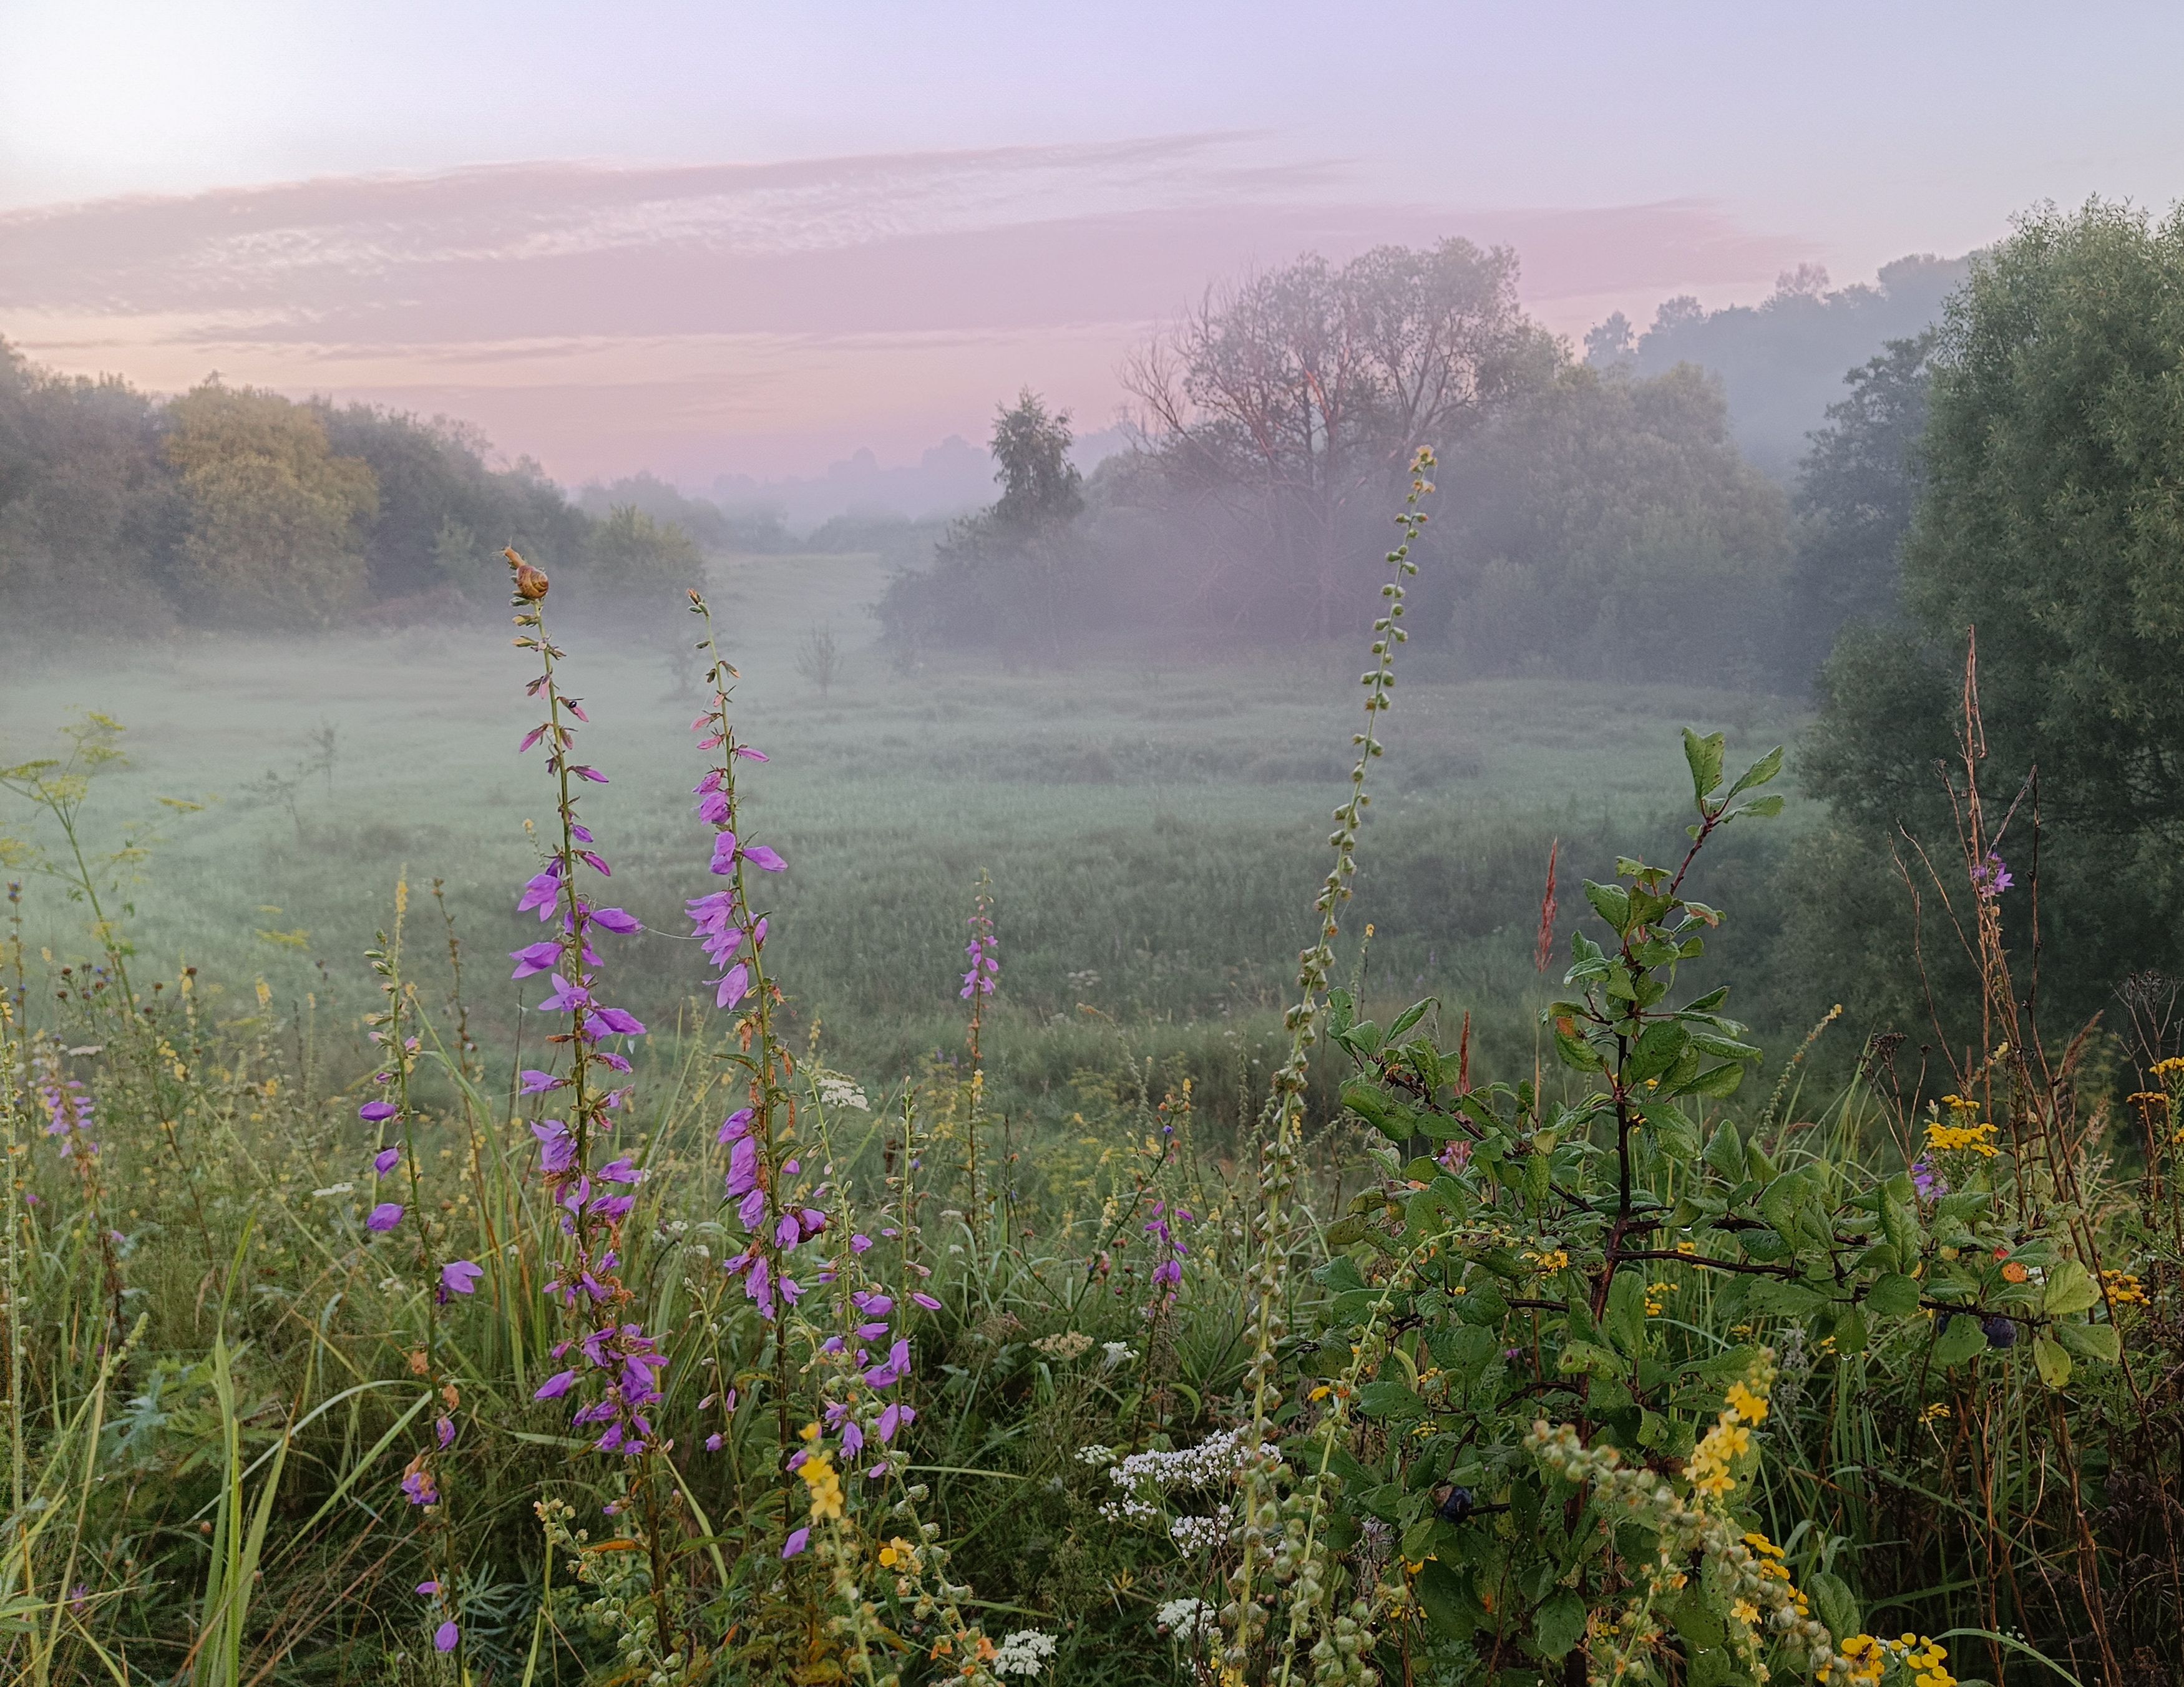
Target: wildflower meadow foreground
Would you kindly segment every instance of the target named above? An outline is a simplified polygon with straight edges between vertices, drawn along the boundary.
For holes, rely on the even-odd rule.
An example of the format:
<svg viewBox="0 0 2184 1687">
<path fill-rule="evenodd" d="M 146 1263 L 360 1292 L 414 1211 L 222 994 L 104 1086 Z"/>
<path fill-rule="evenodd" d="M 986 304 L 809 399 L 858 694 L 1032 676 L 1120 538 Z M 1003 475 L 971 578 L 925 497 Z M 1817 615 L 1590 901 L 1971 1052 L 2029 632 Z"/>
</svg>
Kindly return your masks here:
<svg viewBox="0 0 2184 1687">
<path fill-rule="evenodd" d="M 2154 1048 L 2120 1108 L 2085 1029 L 2045 1035 L 2002 933 L 2005 898 L 2025 896 L 1982 803 L 1976 714 L 1964 722 L 1960 870 L 1925 866 L 1980 977 L 1986 1035 L 1978 1048 L 1869 1046 L 1847 1083 L 1814 1100 L 1808 1043 L 1770 1066 L 1702 970 L 1724 911 L 1700 899 L 1719 834 L 1769 819 L 1780 749 L 1736 772 L 1718 736 L 1685 732 L 1691 819 L 1682 853 L 1582 883 L 1591 919 L 1557 960 L 1551 866 L 1538 963 L 1560 977 L 1525 1071 L 1480 1071 L 1460 1006 L 1370 999 L 1361 933 L 1345 930 L 1434 461 L 1420 454 L 1362 679 L 1364 718 L 1285 1021 L 1289 1051 L 1235 1133 L 1210 1122 L 1190 1077 L 1150 1070 L 1084 1090 L 1096 1159 L 1066 1178 L 996 1115 L 984 1047 L 1006 995 L 1007 907 L 967 885 L 960 981 L 965 1045 L 882 1092 L 827 1066 L 822 1030 L 785 1031 L 797 957 L 769 935 L 772 888 L 791 872 L 750 793 L 768 763 L 701 594 L 690 593 L 710 702 L 694 725 L 685 925 L 710 963 L 706 996 L 671 1027 L 635 1016 L 616 948 L 645 927 L 616 899 L 614 770 L 586 759 L 582 637 L 553 617 L 546 575 L 507 554 L 537 723 L 522 742 L 552 799 L 509 967 L 534 992 L 513 1047 L 481 1046 L 461 984 L 478 954 L 405 880 L 366 963 L 380 987 L 365 1071 L 331 1070 L 307 1016 L 207 1012 L 193 972 L 148 979 L 120 894 L 134 847 L 102 843 L 92 798 L 118 734 L 93 716 L 60 756 L 0 772 L 37 830 L 18 866 L 0 1059 L 7 1156 L 8 1502 L 0 1632 L 8 1679 L 30 1683 L 965 1684 L 1825 1683 L 1834 1687 L 2173 1682 L 2184 1628 L 2175 1112 L 2184 1061 Z M 21 899 L 53 889 L 81 912 L 87 959 L 26 952 Z"/>
</svg>

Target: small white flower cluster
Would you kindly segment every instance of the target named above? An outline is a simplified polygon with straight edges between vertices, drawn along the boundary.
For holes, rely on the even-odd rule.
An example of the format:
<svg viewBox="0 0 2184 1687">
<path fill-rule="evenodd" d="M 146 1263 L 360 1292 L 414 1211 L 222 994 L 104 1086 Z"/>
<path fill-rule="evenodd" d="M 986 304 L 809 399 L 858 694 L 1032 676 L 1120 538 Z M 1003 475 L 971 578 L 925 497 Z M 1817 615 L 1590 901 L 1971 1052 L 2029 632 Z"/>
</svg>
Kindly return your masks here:
<svg viewBox="0 0 2184 1687">
<path fill-rule="evenodd" d="M 823 1106 L 831 1108 L 840 1107 L 869 1111 L 868 1100 L 862 1088 L 852 1080 L 838 1074 L 822 1072 L 816 1076 L 815 1083 L 819 1099 Z"/>
<path fill-rule="evenodd" d="M 1140 1356 L 1123 1341 L 1108 1341 L 1103 1344 L 1104 1363 L 1106 1367 L 1112 1369 L 1136 1360 Z"/>
<path fill-rule="evenodd" d="M 1167 1528 L 1172 1539 L 1180 1551 L 1191 1555 L 1225 1545 L 1234 1536 L 1234 1528 L 1226 1517 L 1217 1515 L 1186 1515 L 1172 1519 Z"/>
<path fill-rule="evenodd" d="M 1115 1463 L 1115 1455 L 1112 1448 L 1100 1444 L 1091 1444 L 1079 1449 L 1075 1456 L 1078 1462 L 1089 1467 L 1103 1467 Z"/>
<path fill-rule="evenodd" d="M 1154 1522 L 1162 1515 L 1156 1500 L 1162 1494 L 1200 1489 L 1228 1479 L 1246 1461 L 1240 1429 L 1217 1433 L 1194 1448 L 1138 1452 L 1112 1462 L 1108 1470 L 1109 1481 L 1122 1491 L 1119 1498 L 1102 1504 L 1100 1515 L 1111 1521 Z"/>
<path fill-rule="evenodd" d="M 1045 1663 L 1055 1656 L 1057 1643 L 1053 1636 L 1034 1630 L 1020 1630 L 1008 1634 L 998 1645 L 989 1665 L 994 1674 L 1000 1676 L 1017 1675 L 1034 1679 L 1041 1673 Z"/>
<path fill-rule="evenodd" d="M 1033 1348 L 1045 1356 L 1062 1361 L 1072 1361 L 1089 1350 L 1093 1339 L 1088 1333 L 1079 1331 L 1056 1332 L 1032 1342 Z"/>
<path fill-rule="evenodd" d="M 1156 1629 L 1186 1644 L 1215 1632 L 1217 1612 L 1215 1605 L 1201 1599 L 1188 1597 L 1167 1601 L 1160 1606 L 1155 1618 Z"/>
</svg>

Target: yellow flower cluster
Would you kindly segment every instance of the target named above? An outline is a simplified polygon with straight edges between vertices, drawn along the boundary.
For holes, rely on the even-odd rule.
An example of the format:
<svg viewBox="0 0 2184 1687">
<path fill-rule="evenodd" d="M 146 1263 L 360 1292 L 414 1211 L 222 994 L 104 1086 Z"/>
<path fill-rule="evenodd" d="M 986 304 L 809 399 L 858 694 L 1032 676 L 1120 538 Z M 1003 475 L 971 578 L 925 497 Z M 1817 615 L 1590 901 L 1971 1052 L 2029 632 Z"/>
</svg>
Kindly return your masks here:
<svg viewBox="0 0 2184 1687">
<path fill-rule="evenodd" d="M 1947 1649 L 1930 1639 L 1907 1633 L 1894 1640 L 1883 1640 L 1863 1634 L 1852 1635 L 1842 1643 L 1839 1661 L 1850 1666 L 1844 1678 L 1851 1687 L 1877 1687 L 1890 1661 L 1899 1660 L 1912 1673 L 1914 1687 L 1957 1687 L 1956 1678 L 1947 1669 Z M 1819 1673 L 1822 1681 L 1830 1680 L 1830 1670 L 1825 1666 Z"/>
<path fill-rule="evenodd" d="M 844 1496 L 839 1478 L 825 1448 L 815 1445 L 796 1471 L 805 1486 L 810 1500 L 810 1520 L 814 1523 L 840 1520 L 844 1514 Z M 816 1423 L 807 1424 L 800 1433 L 806 1444 L 816 1444 L 822 1431 Z"/>
<path fill-rule="evenodd" d="M 2114 1306 L 2143 1306 L 2148 1302 L 2139 1278 L 2133 1272 L 2104 1268 L 2101 1274 L 2109 1300 Z"/>
<path fill-rule="evenodd" d="M 2169 1057 L 2155 1064 L 2152 1070 L 2152 1076 L 2164 1082 L 2173 1077 L 2184 1077 L 2184 1057 Z"/>
<path fill-rule="evenodd" d="M 1953 1414 L 1950 1406 L 1945 1403 L 1937 1401 L 1930 1404 L 1921 1410 L 1919 1421 L 1923 1424 L 1929 1424 L 1948 1418 Z"/>
<path fill-rule="evenodd" d="M 1969 1151 L 1992 1158 L 1997 1151 L 1994 1144 L 1995 1128 L 1992 1122 L 1985 1122 L 1963 1125 L 1944 1124 L 1936 1120 L 1929 1122 L 1926 1127 L 1927 1147 L 1936 1151 Z"/>
<path fill-rule="evenodd" d="M 1661 1317 L 1666 1307 L 1668 1296 L 1675 1292 L 1676 1284 L 1664 1281 L 1657 1281 L 1648 1284 L 1646 1289 L 1644 1310 L 1647 1317 Z"/>
<path fill-rule="evenodd" d="M 1696 1492 L 1714 1499 L 1726 1495 L 1736 1484 L 1730 1469 L 1736 1460 L 1750 1449 L 1750 1426 L 1764 1421 L 1769 1409 L 1766 1399 L 1741 1382 L 1730 1385 L 1727 1402 L 1716 1423 L 1696 1445 L 1686 1467 Z"/>
<path fill-rule="evenodd" d="M 1540 1272 L 1552 1272 L 1567 1268 L 1569 1263 L 1569 1257 L 1566 1250 L 1558 1249 L 1545 1252 L 1527 1250 L 1525 1257 L 1532 1261 Z"/>
</svg>

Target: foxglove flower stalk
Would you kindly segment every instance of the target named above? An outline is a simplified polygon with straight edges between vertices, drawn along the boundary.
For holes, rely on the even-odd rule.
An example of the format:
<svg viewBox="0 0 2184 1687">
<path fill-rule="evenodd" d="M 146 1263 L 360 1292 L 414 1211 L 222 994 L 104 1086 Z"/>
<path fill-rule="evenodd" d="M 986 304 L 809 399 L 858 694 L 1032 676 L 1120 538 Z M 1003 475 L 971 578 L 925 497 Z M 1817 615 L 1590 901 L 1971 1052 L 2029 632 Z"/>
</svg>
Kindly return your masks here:
<svg viewBox="0 0 2184 1687">
<path fill-rule="evenodd" d="M 793 1305 L 804 1291 L 790 1256 L 805 1242 L 827 1229 L 827 1216 L 792 1187 L 801 1168 L 794 1159 L 781 1159 L 781 1145 L 794 1134 L 794 1102 L 786 1088 L 793 1064 L 773 1033 L 772 1015 L 779 994 L 766 975 L 764 956 L 769 921 L 752 905 L 753 874 L 784 871 L 786 860 L 772 848 L 750 841 L 741 817 L 736 774 L 742 762 L 766 762 L 763 753 L 738 742 L 728 710 L 735 671 L 719 654 L 705 601 L 694 590 L 691 611 L 705 621 L 712 706 L 692 723 L 702 751 L 713 752 L 710 766 L 693 790 L 699 819 L 715 829 L 707 870 L 726 882 L 685 905 L 702 949 L 721 976 L 711 981 L 718 1009 L 744 1011 L 739 1064 L 744 1068 L 748 1100 L 721 1125 L 717 1140 L 730 1151 L 724 1192 L 749 1239 L 724 1265 L 765 1320 L 774 1322 L 783 1304 Z"/>
<path fill-rule="evenodd" d="M 599 1080 L 599 1072 L 627 1073 L 631 1063 L 609 1040 L 646 1034 L 636 1016 L 601 999 L 596 934 L 626 936 L 643 929 L 638 919 L 619 908 L 594 906 L 583 888 L 583 872 L 609 877 L 612 870 L 579 814 L 579 782 L 606 784 L 604 774 L 573 759 L 577 723 L 588 723 L 578 699 L 562 693 L 555 664 L 566 654 L 546 635 L 541 606 L 549 587 L 545 576 L 511 551 L 505 554 L 514 572 L 518 647 L 537 653 L 541 668 L 527 693 L 543 699 L 547 717 L 522 740 L 518 754 L 543 742 L 557 788 L 558 847 L 522 888 L 515 907 L 557 928 L 558 935 L 510 952 L 515 979 L 547 977 L 549 989 L 538 1011 L 567 1017 L 567 1029 L 548 1038 L 569 1051 L 567 1072 L 525 1071 L 518 1085 L 522 1094 L 554 1094 L 560 1116 L 533 1122 L 541 1173 L 564 1244 L 545 1292 L 560 1303 L 572 1330 L 549 1350 L 554 1360 L 582 1359 L 546 1379 L 533 1393 L 538 1400 L 577 1397 L 572 1422 L 599 1451 L 635 1457 L 655 1445 L 652 1411 L 663 1397 L 657 1381 L 667 1361 L 644 1327 L 621 1316 L 631 1295 L 620 1279 L 620 1231 L 635 1201 L 626 1191 L 643 1177 L 627 1155 L 594 1168 L 593 1152 L 610 1138 L 630 1091 Z M 447 1267 L 443 1289 L 466 1294 L 462 1283 L 461 1261 Z"/>
</svg>

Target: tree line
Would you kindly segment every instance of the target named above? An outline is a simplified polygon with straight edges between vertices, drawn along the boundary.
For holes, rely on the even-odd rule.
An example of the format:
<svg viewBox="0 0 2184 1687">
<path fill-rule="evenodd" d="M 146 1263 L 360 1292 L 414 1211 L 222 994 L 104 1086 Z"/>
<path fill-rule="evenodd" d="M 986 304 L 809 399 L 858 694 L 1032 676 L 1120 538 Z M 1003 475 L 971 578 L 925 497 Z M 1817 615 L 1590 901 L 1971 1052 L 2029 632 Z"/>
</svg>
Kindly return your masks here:
<svg viewBox="0 0 2184 1687">
<path fill-rule="evenodd" d="M 1312 256 L 1217 292 L 1134 357 L 1123 372 L 1136 407 L 1135 447 L 1080 478 L 1068 467 L 1071 423 L 1028 392 L 1000 412 L 993 439 L 1001 499 L 943 536 L 928 565 L 900 572 L 880 614 L 899 656 L 952 645 L 1037 660 L 1117 634 L 1323 639 L 1369 614 L 1384 521 L 1412 450 L 1429 441 L 1442 459 L 1438 516 L 1415 551 L 1424 569 L 1410 625 L 1470 672 L 1588 671 L 1636 678 L 1661 671 L 1665 652 L 1714 683 L 1800 692 L 1808 686 L 1843 621 L 1886 613 L 1913 472 L 1905 447 L 1918 422 L 1937 278 L 1963 266 L 1915 259 L 1889 267 L 1894 285 L 1829 291 L 1809 271 L 1786 277 L 1765 304 L 1708 314 L 1690 299 L 1670 300 L 1643 337 L 1618 316 L 1589 337 L 1583 359 L 1520 309 L 1515 254 L 1452 238 L 1429 249 L 1381 248 L 1339 266 Z M 1879 327 L 1910 323 L 1919 332 L 1853 371 L 1788 487 L 1741 448 L 1723 376 L 1666 350 L 1685 346 L 1725 365 L 1741 387 L 1770 367 L 1792 376 L 1844 346 L 1874 348 Z M 1761 406 L 1761 438 L 1780 419 Z"/>
<path fill-rule="evenodd" d="M 173 399 L 156 399 L 116 379 L 70 378 L 38 369 L 0 341 L 0 627 L 23 635 L 58 629 L 153 632 L 179 624 L 294 630 L 460 614 L 466 590 L 494 576 L 488 564 L 507 545 L 569 572 L 570 584 L 610 609 L 669 602 L 691 579 L 700 553 L 688 530 L 646 509 L 642 493 L 591 512 L 574 503 L 529 459 L 493 467 L 486 441 L 465 424 L 207 382 Z"/>
</svg>

